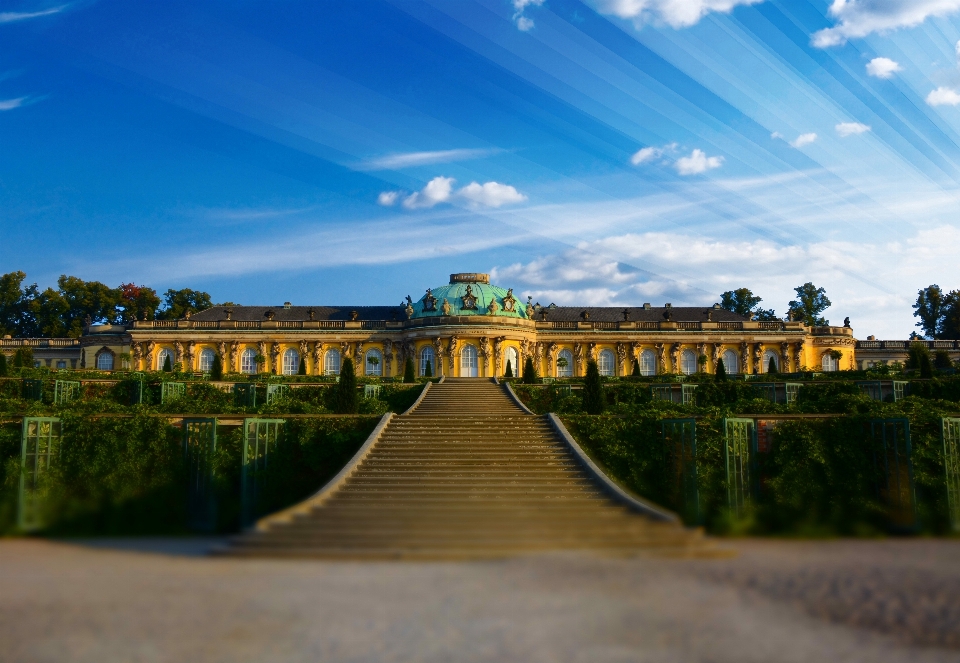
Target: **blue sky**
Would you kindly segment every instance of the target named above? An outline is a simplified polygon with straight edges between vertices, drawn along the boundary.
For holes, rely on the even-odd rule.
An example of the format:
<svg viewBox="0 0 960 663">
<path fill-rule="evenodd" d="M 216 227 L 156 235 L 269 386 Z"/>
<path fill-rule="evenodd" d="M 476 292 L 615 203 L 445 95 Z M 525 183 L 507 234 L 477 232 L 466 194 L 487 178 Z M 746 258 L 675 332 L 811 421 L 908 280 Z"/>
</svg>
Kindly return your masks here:
<svg viewBox="0 0 960 663">
<path fill-rule="evenodd" d="M 850 316 L 858 336 L 905 337 L 913 328 L 910 305 L 922 286 L 960 287 L 960 0 L 447 0 L 366 2 L 229 1 L 141 3 L 83 0 L 68 3 L 0 1 L 0 270 L 21 269 L 44 287 L 64 273 L 106 282 L 206 289 L 217 302 L 392 304 L 440 283 L 453 271 L 490 271 L 497 282 L 541 302 L 574 305 L 711 304 L 723 290 L 747 285 L 782 315 L 794 287 L 808 280 L 825 287 L 834 304 L 826 314 L 835 324 Z"/>
</svg>

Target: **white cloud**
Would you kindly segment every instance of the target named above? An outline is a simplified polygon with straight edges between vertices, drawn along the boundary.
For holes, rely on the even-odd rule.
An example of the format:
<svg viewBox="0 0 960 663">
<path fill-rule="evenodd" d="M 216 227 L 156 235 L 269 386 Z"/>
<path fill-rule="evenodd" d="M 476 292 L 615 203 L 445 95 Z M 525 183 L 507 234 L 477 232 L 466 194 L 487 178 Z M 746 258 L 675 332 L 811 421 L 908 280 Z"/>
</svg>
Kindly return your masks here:
<svg viewBox="0 0 960 663">
<path fill-rule="evenodd" d="M 674 28 L 688 27 L 697 23 L 702 17 L 711 12 L 730 13 L 736 6 L 758 4 L 764 0 L 591 0 L 598 12 L 626 19 L 632 19 L 638 27 L 650 22 L 663 22 Z"/>
<path fill-rule="evenodd" d="M 406 197 L 403 201 L 403 206 L 408 209 L 415 209 L 430 208 L 439 203 L 448 201 L 451 196 L 454 178 L 450 178 L 441 176 L 437 176 L 428 182 L 420 192 L 415 192 Z"/>
<path fill-rule="evenodd" d="M 782 139 L 783 135 L 779 132 L 776 131 L 771 133 L 770 137 L 772 138 L 770 139 Z"/>
<path fill-rule="evenodd" d="M 516 24 L 518 29 L 525 32 L 531 30 L 535 25 L 533 20 L 523 16 L 516 17 Z"/>
<path fill-rule="evenodd" d="M 401 153 L 372 158 L 359 164 L 361 170 L 389 170 L 451 162 L 478 159 L 497 154 L 503 151 L 497 148 L 471 148 L 469 149 L 455 149 L 435 151 L 428 151 Z"/>
<path fill-rule="evenodd" d="M 836 26 L 815 32 L 811 40 L 814 47 L 825 48 L 842 44 L 851 38 L 860 38 L 876 32 L 882 33 L 900 28 L 917 26 L 929 17 L 944 16 L 960 10 L 960 0 L 833 0 L 828 12 L 837 22 Z"/>
<path fill-rule="evenodd" d="M 57 7 L 35 12 L 0 12 L 0 23 L 8 23 L 13 22 L 46 16 L 58 13 L 65 9 L 69 5 L 62 5 Z"/>
<path fill-rule="evenodd" d="M 516 11 L 512 17 L 520 31 L 526 32 L 530 30 L 535 26 L 534 21 L 523 14 L 524 10 L 529 6 L 539 6 L 543 4 L 544 0 L 513 0 L 513 6 Z"/>
<path fill-rule="evenodd" d="M 398 201 L 400 194 L 396 191 L 386 191 L 380 193 L 378 197 L 378 204 L 385 207 L 393 206 Z"/>
<path fill-rule="evenodd" d="M 840 123 L 835 126 L 835 129 L 839 136 L 843 138 L 853 135 L 857 135 L 871 131 L 871 127 L 865 124 L 854 122 L 850 122 L 846 123 Z"/>
<path fill-rule="evenodd" d="M 526 201 L 527 197 L 519 192 L 512 186 L 491 181 L 481 185 L 475 181 L 457 191 L 457 195 L 475 204 L 496 208 L 509 204 L 514 204 Z"/>
<path fill-rule="evenodd" d="M 954 106 L 960 104 L 960 93 L 950 88 L 944 87 L 940 87 L 935 90 L 931 91 L 926 98 L 926 103 L 931 106 L 949 105 Z"/>
<path fill-rule="evenodd" d="M 645 147 L 633 154 L 631 158 L 631 163 L 634 165 L 638 165 L 657 158 L 663 153 L 659 148 L 651 147 Z"/>
<path fill-rule="evenodd" d="M 958 41 L 955 46 L 955 51 L 957 59 L 958 65 L 959 67 L 960 65 L 960 41 Z"/>
<path fill-rule="evenodd" d="M 678 173 L 683 176 L 703 173 L 712 169 L 719 168 L 722 164 L 725 158 L 718 156 L 708 157 L 701 149 L 694 149 L 689 157 L 681 157 L 676 161 L 675 166 Z"/>
<path fill-rule="evenodd" d="M 894 60 L 884 57 L 878 57 L 871 60 L 866 66 L 867 73 L 871 76 L 883 79 L 888 79 L 892 77 L 894 73 L 902 71 L 902 66 Z"/>
<path fill-rule="evenodd" d="M 6 111 L 14 109 L 22 106 L 24 102 L 29 98 L 26 97 L 17 98 L 5 100 L 0 100 L 0 111 Z"/>
<path fill-rule="evenodd" d="M 812 143 L 816 141 L 818 137 L 816 133 L 810 133 L 800 134 L 795 140 L 790 143 L 791 146 L 798 149 L 804 146 Z"/>
</svg>

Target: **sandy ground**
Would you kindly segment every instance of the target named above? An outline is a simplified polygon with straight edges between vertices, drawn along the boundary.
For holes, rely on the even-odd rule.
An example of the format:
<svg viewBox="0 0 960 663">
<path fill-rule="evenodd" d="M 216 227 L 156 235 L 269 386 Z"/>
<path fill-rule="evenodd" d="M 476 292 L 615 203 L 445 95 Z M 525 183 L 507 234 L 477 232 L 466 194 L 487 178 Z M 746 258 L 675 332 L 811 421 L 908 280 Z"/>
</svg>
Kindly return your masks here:
<svg viewBox="0 0 960 663">
<path fill-rule="evenodd" d="M 67 542 L 0 540 L 0 660 L 7 662 L 290 662 L 363 661 L 682 662 L 905 661 L 960 661 L 960 542 L 923 540 L 807 542 L 734 541 L 737 558 L 712 560 L 615 559 L 569 553 L 480 562 L 434 563 L 371 563 L 235 560 L 202 556 L 209 540 Z"/>
</svg>

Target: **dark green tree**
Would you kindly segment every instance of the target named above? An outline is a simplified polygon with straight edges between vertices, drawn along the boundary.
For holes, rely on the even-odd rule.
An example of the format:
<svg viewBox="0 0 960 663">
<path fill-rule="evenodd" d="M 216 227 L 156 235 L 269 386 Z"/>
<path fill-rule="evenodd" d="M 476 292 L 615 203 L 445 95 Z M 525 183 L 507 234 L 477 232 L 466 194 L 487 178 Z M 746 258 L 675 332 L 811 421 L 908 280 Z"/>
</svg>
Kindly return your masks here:
<svg viewBox="0 0 960 663">
<path fill-rule="evenodd" d="M 431 378 L 433 377 L 432 363 L 428 359 L 424 368 L 424 377 Z"/>
<path fill-rule="evenodd" d="M 943 313 L 940 326 L 940 334 L 939 338 L 953 340 L 960 339 L 960 290 L 952 290 L 944 296 L 944 300 Z"/>
<path fill-rule="evenodd" d="M 798 299 L 790 301 L 788 305 L 791 312 L 791 320 L 802 320 L 806 326 L 824 326 L 828 322 L 819 314 L 831 306 L 831 302 L 827 296 L 824 288 L 819 288 L 808 282 L 801 286 L 794 288 Z"/>
<path fill-rule="evenodd" d="M 172 372 L 173 368 L 171 358 L 168 353 L 165 357 L 162 369 L 163 372 Z"/>
<path fill-rule="evenodd" d="M 587 368 L 583 393 L 583 406 L 585 411 L 589 414 L 595 415 L 602 414 L 605 408 L 605 404 L 602 381 L 596 362 L 590 359 L 587 364 Z"/>
<path fill-rule="evenodd" d="M 928 378 L 932 377 L 932 364 L 929 350 L 926 344 L 918 342 L 916 343 L 911 343 L 908 352 L 908 368 L 910 368 L 918 370 L 921 378 Z"/>
<path fill-rule="evenodd" d="M 768 362 L 767 373 L 774 374 L 778 373 L 778 369 L 776 361 L 772 355 Z"/>
<path fill-rule="evenodd" d="M 306 375 L 306 359 L 303 355 L 298 355 L 298 368 L 297 375 Z"/>
<path fill-rule="evenodd" d="M 5 377 L 8 371 L 7 364 L 7 358 L 4 353 L 0 352 L 0 377 Z"/>
<path fill-rule="evenodd" d="M 356 376 L 352 359 L 345 358 L 341 367 L 340 378 L 336 387 L 335 398 L 335 412 L 338 414 L 357 414 L 359 407 L 359 397 Z"/>
<path fill-rule="evenodd" d="M 722 293 L 720 305 L 723 309 L 736 313 L 744 317 L 752 317 L 757 320 L 776 320 L 778 319 L 773 309 L 764 309 L 758 306 L 762 299 L 758 296 L 754 295 L 750 289 L 746 288 L 738 288 L 738 289 Z"/>
<path fill-rule="evenodd" d="M 638 359 L 634 358 L 632 366 L 632 371 L 631 375 L 634 377 L 638 377 L 642 375 L 641 374 Z"/>
<path fill-rule="evenodd" d="M 34 365 L 34 357 L 33 348 L 29 346 L 21 346 L 14 352 L 13 361 L 13 368 L 32 368 Z"/>
<path fill-rule="evenodd" d="M 222 380 L 223 376 L 223 366 L 221 358 L 219 353 L 215 353 L 210 373 L 211 380 L 216 381 Z"/>
<path fill-rule="evenodd" d="M 405 362 L 404 369 L 403 383 L 412 383 L 416 381 L 414 365 L 412 358 L 408 357 Z"/>
<path fill-rule="evenodd" d="M 524 384 L 537 384 L 537 374 L 531 357 L 527 357 L 524 364 L 522 380 Z"/>
<path fill-rule="evenodd" d="M 715 373 L 715 382 L 724 382 L 727 380 L 727 376 L 724 362 L 720 359 L 716 362 Z"/>
<path fill-rule="evenodd" d="M 145 286 L 138 286 L 132 283 L 119 285 L 118 292 L 119 320 L 127 325 L 136 320 L 154 320 L 161 301 L 155 290 Z"/>
<path fill-rule="evenodd" d="M 945 350 L 936 350 L 934 358 L 934 366 L 938 369 L 949 369 L 953 368 L 953 365 L 949 355 L 949 352 Z"/>
<path fill-rule="evenodd" d="M 913 315 L 921 320 L 915 326 L 922 328 L 925 337 L 932 339 L 939 338 L 944 310 L 943 293 L 939 285 L 933 284 L 918 291 L 918 297 L 913 307 L 914 311 Z"/>
<path fill-rule="evenodd" d="M 511 360 L 507 360 L 504 375 L 505 378 L 512 378 L 514 377 L 512 368 L 511 364 Z"/>
<path fill-rule="evenodd" d="M 193 314 L 212 307 L 212 301 L 209 293 L 187 289 L 175 290 L 169 288 L 164 295 L 164 306 L 157 316 L 161 319 L 183 319 L 188 312 Z"/>
<path fill-rule="evenodd" d="M 40 336 L 33 314 L 31 303 L 39 294 L 36 284 L 24 286 L 26 275 L 23 271 L 15 271 L 0 276 L 0 336 L 7 335 L 23 337 L 34 336 Z"/>
</svg>

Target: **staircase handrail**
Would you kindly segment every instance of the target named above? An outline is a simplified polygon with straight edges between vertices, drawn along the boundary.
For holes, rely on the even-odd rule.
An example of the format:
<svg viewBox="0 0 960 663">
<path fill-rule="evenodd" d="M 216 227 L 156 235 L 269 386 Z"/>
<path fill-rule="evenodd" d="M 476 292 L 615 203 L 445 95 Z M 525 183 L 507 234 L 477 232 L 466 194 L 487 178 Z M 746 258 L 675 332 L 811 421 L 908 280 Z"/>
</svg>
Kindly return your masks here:
<svg viewBox="0 0 960 663">
<path fill-rule="evenodd" d="M 628 492 L 611 480 L 603 471 L 582 449 L 555 413 L 548 413 L 547 418 L 554 430 L 565 442 L 584 468 L 590 474 L 600 483 L 602 488 L 615 500 L 623 504 L 632 510 L 648 516 L 656 520 L 675 523 L 682 523 L 678 515 L 663 508 L 649 503 L 639 497 Z"/>
<path fill-rule="evenodd" d="M 505 382 L 504 385 L 509 396 L 526 414 L 535 415 L 519 398 L 513 390 L 511 385 L 509 382 Z"/>
<path fill-rule="evenodd" d="M 410 415 L 420 404 L 426 395 L 428 391 L 433 383 L 429 381 L 425 383 L 425 384 L 420 394 L 415 401 L 407 410 L 403 412 L 400 416 Z M 444 377 L 442 375 L 438 383 L 438 384 L 443 382 Z"/>
<path fill-rule="evenodd" d="M 364 460 L 379 440 L 383 432 L 395 414 L 389 411 L 380 420 L 361 447 L 351 459 L 336 476 L 329 481 L 315 494 L 296 504 L 262 518 L 256 522 L 253 529 L 260 532 L 269 531 L 273 525 L 290 523 L 296 516 L 305 515 L 315 508 L 320 506 L 330 499 L 353 474 Z"/>
</svg>

